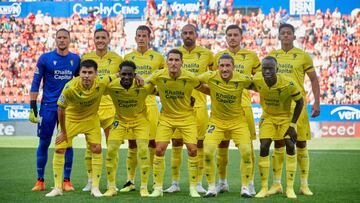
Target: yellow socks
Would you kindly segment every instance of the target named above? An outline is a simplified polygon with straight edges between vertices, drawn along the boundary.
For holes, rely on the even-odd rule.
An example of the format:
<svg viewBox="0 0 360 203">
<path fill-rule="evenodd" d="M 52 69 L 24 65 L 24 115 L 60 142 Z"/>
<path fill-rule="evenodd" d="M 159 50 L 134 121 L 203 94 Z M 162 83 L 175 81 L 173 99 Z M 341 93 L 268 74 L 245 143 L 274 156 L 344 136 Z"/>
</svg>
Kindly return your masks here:
<svg viewBox="0 0 360 203">
<path fill-rule="evenodd" d="M 138 140 L 136 141 L 138 148 L 138 154 L 137 154 L 139 162 L 140 169 L 141 185 L 147 187 L 149 171 L 149 155 L 148 140 Z"/>
<path fill-rule="evenodd" d="M 260 156 L 259 159 L 259 167 L 261 182 L 261 187 L 264 188 L 268 188 L 268 180 L 270 164 L 269 156 L 264 157 Z"/>
<path fill-rule="evenodd" d="M 295 175 L 296 175 L 296 155 L 288 155 L 287 153 L 286 158 L 286 172 L 287 184 L 287 188 L 293 188 Z"/>
<path fill-rule="evenodd" d="M 122 142 L 121 140 L 109 140 L 107 145 L 106 164 L 107 179 L 108 181 L 109 187 L 116 186 L 116 175 L 117 169 L 118 163 L 117 165 L 118 159 L 118 149 Z"/>
<path fill-rule="evenodd" d="M 303 148 L 297 148 L 297 159 L 299 166 L 300 171 L 300 175 L 301 185 L 308 185 L 308 181 L 309 165 L 309 156 L 307 147 Z"/>
<path fill-rule="evenodd" d="M 92 153 L 90 147 L 89 143 L 88 145 L 87 143 L 85 154 L 85 165 L 88 177 L 88 180 L 91 180 L 92 178 Z"/>
<path fill-rule="evenodd" d="M 92 153 L 92 181 L 93 179 L 92 186 L 94 188 L 98 188 L 102 172 L 102 155 L 101 153 L 97 154 L 96 153 Z"/>
<path fill-rule="evenodd" d="M 198 148 L 197 150 L 198 166 L 198 171 L 197 182 L 200 182 L 201 184 L 204 170 L 204 148 Z"/>
<path fill-rule="evenodd" d="M 241 157 L 240 168 L 242 180 L 242 186 L 248 186 L 249 184 L 250 177 L 252 170 L 252 161 L 250 153 L 251 153 L 251 144 L 239 144 L 239 149 Z"/>
<path fill-rule="evenodd" d="M 65 159 L 65 155 L 64 154 L 56 153 L 55 151 L 53 159 L 53 169 L 55 185 L 55 188 L 62 188 L 63 178 L 63 174 Z"/>
<path fill-rule="evenodd" d="M 228 148 L 218 148 L 217 159 L 217 167 L 220 181 L 221 180 L 226 180 L 227 178 L 227 173 L 228 155 Z"/>
<path fill-rule="evenodd" d="M 282 170 L 283 166 L 284 156 L 285 147 L 280 147 L 282 148 L 274 148 L 274 152 L 272 157 L 273 167 L 273 178 L 274 182 L 281 183 Z"/>
<path fill-rule="evenodd" d="M 134 181 L 135 179 L 135 174 L 137 163 L 137 148 L 131 149 L 130 147 L 128 150 L 126 162 L 127 172 L 127 177 L 128 181 Z"/>
<path fill-rule="evenodd" d="M 171 165 L 172 181 L 180 182 L 180 168 L 182 160 L 182 151 L 183 147 L 181 146 L 173 146 L 172 149 Z"/>
<path fill-rule="evenodd" d="M 194 157 L 188 156 L 188 167 L 189 183 L 190 187 L 196 187 L 198 176 L 198 157 L 196 156 Z"/>
<path fill-rule="evenodd" d="M 205 171 L 206 178 L 209 186 L 210 188 L 210 185 L 215 185 L 215 171 L 216 167 L 215 162 L 215 156 L 217 145 L 213 144 L 208 144 L 204 145 Z"/>
<path fill-rule="evenodd" d="M 154 158 L 153 172 L 154 180 L 155 183 L 154 188 L 163 188 L 163 181 L 164 177 L 165 165 L 164 156 L 160 157 L 155 155 Z"/>
<path fill-rule="evenodd" d="M 157 148 L 153 148 L 149 147 L 149 165 L 151 169 L 153 165 L 153 163 L 154 157 L 156 149 Z"/>
</svg>

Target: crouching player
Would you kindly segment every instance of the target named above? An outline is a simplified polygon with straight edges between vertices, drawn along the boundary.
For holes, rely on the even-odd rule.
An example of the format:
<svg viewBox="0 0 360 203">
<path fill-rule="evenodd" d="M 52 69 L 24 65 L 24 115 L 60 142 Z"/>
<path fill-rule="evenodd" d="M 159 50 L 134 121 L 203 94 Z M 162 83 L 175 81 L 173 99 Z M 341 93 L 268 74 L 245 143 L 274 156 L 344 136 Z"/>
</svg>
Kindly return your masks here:
<svg viewBox="0 0 360 203">
<path fill-rule="evenodd" d="M 277 74 L 277 62 L 274 57 L 268 56 L 262 60 L 262 73 L 257 73 L 254 77 L 254 82 L 255 88 L 260 94 L 260 101 L 263 112 L 260 122 L 260 149 L 259 168 L 261 180 L 261 191 L 255 196 L 259 198 L 268 196 L 268 179 L 270 163 L 269 158 L 269 150 L 272 140 L 281 140 L 285 142 L 286 148 L 286 173 L 287 183 L 286 196 L 289 198 L 296 198 L 293 186 L 296 173 L 296 166 L 295 143 L 297 138 L 296 127 L 296 123 L 299 117 L 304 104 L 304 102 L 299 88 L 289 79 L 281 75 Z M 291 113 L 291 103 L 294 99 L 296 103 L 294 114 Z"/>
<path fill-rule="evenodd" d="M 152 85 L 138 86 L 134 83 L 136 65 L 130 61 L 125 61 L 120 64 L 120 79 L 113 80 L 107 87 L 106 91 L 111 97 L 115 105 L 116 111 L 115 119 L 108 138 L 108 148 L 106 158 L 106 164 L 107 176 L 109 187 L 103 196 L 113 196 L 117 194 L 116 187 L 116 178 L 118 150 L 124 139 L 136 140 L 137 149 L 137 158 L 140 165 L 141 182 L 140 193 L 141 197 L 149 196 L 147 188 L 149 169 L 149 151 L 148 147 L 150 128 L 150 124 L 146 114 L 147 110 L 145 100 L 149 94 L 154 93 L 154 88 Z"/>
<path fill-rule="evenodd" d="M 95 61 L 91 60 L 84 60 L 80 65 L 79 77 L 74 78 L 66 84 L 58 100 L 58 117 L 60 125 L 60 130 L 56 138 L 55 145 L 55 151 L 53 159 L 53 169 L 55 186 L 51 192 L 45 195 L 48 197 L 52 197 L 62 195 L 62 181 L 64 162 L 64 157 L 65 149 L 72 146 L 72 140 L 76 135 L 81 133 L 85 134 L 87 143 L 91 146 L 92 156 L 92 167 L 93 171 L 92 178 L 93 179 L 91 193 L 96 197 L 101 197 L 102 195 L 99 189 L 99 183 L 102 172 L 101 136 L 100 131 L 100 123 L 98 115 L 98 110 L 101 98 L 107 85 L 112 79 L 108 76 L 100 80 L 97 76 L 97 65 Z"/>
<path fill-rule="evenodd" d="M 248 88 L 251 84 L 251 78 L 234 71 L 234 61 L 233 57 L 227 54 L 223 54 L 219 59 L 218 71 L 207 72 L 198 76 L 199 80 L 203 83 L 207 83 L 210 89 L 211 105 L 211 113 L 210 120 L 204 142 L 205 166 L 205 172 L 208 184 L 208 190 L 204 197 L 214 197 L 217 195 L 217 191 L 215 187 L 215 156 L 216 150 L 221 141 L 232 139 L 238 147 L 241 155 L 240 173 L 242 186 L 241 191 L 241 196 L 246 197 L 252 197 L 248 187 L 252 171 L 251 144 L 250 134 L 244 111 L 241 105 L 241 101 L 243 89 Z"/>
</svg>

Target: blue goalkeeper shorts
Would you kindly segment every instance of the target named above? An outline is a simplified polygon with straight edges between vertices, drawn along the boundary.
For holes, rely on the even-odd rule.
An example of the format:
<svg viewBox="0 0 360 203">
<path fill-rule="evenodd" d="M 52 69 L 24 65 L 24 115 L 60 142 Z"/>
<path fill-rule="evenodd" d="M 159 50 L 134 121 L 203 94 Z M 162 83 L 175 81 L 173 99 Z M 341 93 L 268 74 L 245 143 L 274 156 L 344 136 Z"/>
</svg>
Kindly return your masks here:
<svg viewBox="0 0 360 203">
<path fill-rule="evenodd" d="M 54 132 L 55 126 L 57 125 L 58 121 L 58 116 L 57 111 L 53 111 L 42 109 L 41 109 L 39 113 L 40 117 L 40 123 L 39 121 L 38 126 L 37 133 L 38 137 L 43 138 L 51 138 Z"/>
</svg>

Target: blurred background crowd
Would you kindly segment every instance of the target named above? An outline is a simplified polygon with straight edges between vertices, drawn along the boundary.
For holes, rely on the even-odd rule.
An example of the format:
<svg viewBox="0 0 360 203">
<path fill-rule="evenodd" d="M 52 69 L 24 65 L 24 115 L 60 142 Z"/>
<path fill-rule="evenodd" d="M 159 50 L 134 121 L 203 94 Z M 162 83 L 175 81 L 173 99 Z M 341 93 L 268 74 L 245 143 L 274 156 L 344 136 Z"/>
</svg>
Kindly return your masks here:
<svg viewBox="0 0 360 203">
<path fill-rule="evenodd" d="M 180 35 L 181 28 L 188 23 L 194 24 L 198 29 L 199 37 L 196 44 L 209 48 L 214 54 L 226 48 L 225 35 L 225 30 L 228 25 L 237 24 L 243 29 L 243 37 L 242 44 L 244 48 L 255 51 L 261 60 L 269 51 L 281 48 L 277 37 L 279 24 L 286 22 L 296 26 L 296 37 L 295 46 L 304 50 L 312 56 L 320 83 L 322 104 L 360 104 L 360 14 L 350 15 L 344 15 L 337 9 L 332 11 L 328 9 L 324 11 L 317 10 L 315 15 L 296 18 L 290 17 L 285 9 L 272 9 L 267 16 L 260 10 L 244 15 L 240 10 L 232 11 L 232 0 L 222 1 L 209 0 L 206 9 L 202 8 L 203 2 L 199 0 L 200 12 L 182 15 L 172 11 L 164 0 L 161 7 L 157 8 L 153 0 L 148 0 L 143 19 L 144 23 L 152 28 L 152 48 L 164 54 L 172 48 L 183 45 Z M 37 60 L 41 54 L 55 48 L 55 31 L 60 28 L 65 28 L 71 31 L 71 41 L 70 50 L 80 55 L 90 51 L 94 50 L 93 33 L 96 28 L 103 27 L 111 33 L 111 40 L 110 49 L 123 56 L 137 46 L 133 41 L 135 34 L 125 32 L 128 21 L 121 15 L 114 17 L 104 18 L 99 15 L 91 15 L 84 17 L 75 14 L 69 18 L 55 18 L 48 14 L 39 11 L 35 13 L 31 13 L 25 18 L 19 18 L 0 16 L 0 103 L 29 103 L 29 94 L 31 83 Z M 306 78 L 305 87 L 308 92 L 308 103 L 313 102 L 310 83 Z M 253 96 L 253 103 L 257 102 L 258 98 Z"/>
</svg>

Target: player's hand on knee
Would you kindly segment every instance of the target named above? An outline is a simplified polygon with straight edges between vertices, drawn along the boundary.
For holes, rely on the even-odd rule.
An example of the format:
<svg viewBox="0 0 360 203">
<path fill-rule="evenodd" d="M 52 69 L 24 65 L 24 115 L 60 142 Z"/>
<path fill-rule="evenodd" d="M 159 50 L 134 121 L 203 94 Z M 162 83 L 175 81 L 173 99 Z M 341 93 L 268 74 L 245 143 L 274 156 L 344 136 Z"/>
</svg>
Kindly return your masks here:
<svg viewBox="0 0 360 203">
<path fill-rule="evenodd" d="M 66 132 L 61 131 L 56 138 L 55 143 L 58 144 L 62 143 L 64 141 L 68 142 L 67 137 L 67 136 Z"/>
<path fill-rule="evenodd" d="M 295 128 L 290 126 L 286 132 L 284 136 L 285 139 L 290 139 L 295 145 L 297 138 L 297 134 Z"/>
</svg>

